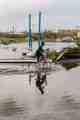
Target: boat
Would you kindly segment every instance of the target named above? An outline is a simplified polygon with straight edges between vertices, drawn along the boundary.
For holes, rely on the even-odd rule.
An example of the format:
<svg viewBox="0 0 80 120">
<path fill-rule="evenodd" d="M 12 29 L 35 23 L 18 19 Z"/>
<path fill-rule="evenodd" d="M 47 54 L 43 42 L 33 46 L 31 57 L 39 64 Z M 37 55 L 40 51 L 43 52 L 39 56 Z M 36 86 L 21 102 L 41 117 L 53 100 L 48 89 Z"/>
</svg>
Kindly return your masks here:
<svg viewBox="0 0 80 120">
<path fill-rule="evenodd" d="M 22 64 L 27 63 L 25 64 L 37 63 L 37 59 L 35 58 L 27 58 L 25 59 L 0 59 L 0 63 L 2 64 L 3 63 L 7 63 L 11 64 L 9 63 L 13 64 L 14 62 L 14 64 L 17 63 L 24 63 Z"/>
</svg>

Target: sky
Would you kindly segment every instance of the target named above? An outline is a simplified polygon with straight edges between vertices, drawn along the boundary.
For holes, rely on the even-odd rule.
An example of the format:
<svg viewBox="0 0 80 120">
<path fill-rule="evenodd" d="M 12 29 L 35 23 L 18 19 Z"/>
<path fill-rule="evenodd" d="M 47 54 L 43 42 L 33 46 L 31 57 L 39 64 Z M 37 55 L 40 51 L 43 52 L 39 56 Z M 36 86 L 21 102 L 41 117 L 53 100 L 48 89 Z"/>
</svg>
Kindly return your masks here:
<svg viewBox="0 0 80 120">
<path fill-rule="evenodd" d="M 32 15 L 32 30 L 34 31 L 38 31 L 38 12 L 41 11 L 42 11 L 42 30 L 46 30 L 45 29 L 49 30 L 53 30 L 57 28 L 61 28 L 70 27 L 80 26 L 80 0 L 0 0 L 0 31 L 8 31 L 13 28 L 11 27 L 14 25 L 15 30 L 18 31 L 28 31 L 28 14 L 31 13 Z"/>
</svg>

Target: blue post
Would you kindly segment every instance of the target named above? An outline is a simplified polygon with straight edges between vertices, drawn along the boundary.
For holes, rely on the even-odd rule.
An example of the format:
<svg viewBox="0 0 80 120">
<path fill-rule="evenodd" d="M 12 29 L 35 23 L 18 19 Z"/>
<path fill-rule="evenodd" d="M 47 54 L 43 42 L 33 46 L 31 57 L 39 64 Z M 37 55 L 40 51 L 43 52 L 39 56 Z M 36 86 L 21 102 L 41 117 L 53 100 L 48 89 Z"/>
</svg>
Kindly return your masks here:
<svg viewBox="0 0 80 120">
<path fill-rule="evenodd" d="M 39 35 L 38 44 L 39 48 L 41 44 L 41 38 L 42 40 L 41 35 L 41 17 L 42 13 L 40 11 L 39 14 Z"/>
<path fill-rule="evenodd" d="M 29 14 L 29 48 L 32 49 L 32 36 L 31 23 L 31 14 Z"/>
</svg>

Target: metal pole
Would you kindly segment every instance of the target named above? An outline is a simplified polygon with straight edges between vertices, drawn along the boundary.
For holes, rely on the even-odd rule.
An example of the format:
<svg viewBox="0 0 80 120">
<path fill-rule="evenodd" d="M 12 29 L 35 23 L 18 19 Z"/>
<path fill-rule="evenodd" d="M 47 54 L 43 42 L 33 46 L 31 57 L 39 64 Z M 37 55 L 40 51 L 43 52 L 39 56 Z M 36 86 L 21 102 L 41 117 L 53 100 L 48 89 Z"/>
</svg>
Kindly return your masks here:
<svg viewBox="0 0 80 120">
<path fill-rule="evenodd" d="M 38 44 L 39 48 L 41 44 L 41 38 L 42 40 L 41 35 L 41 18 L 42 14 L 43 13 L 39 12 L 39 33 Z"/>
<path fill-rule="evenodd" d="M 31 14 L 29 14 L 29 48 L 32 49 L 32 36 L 31 23 Z"/>
</svg>

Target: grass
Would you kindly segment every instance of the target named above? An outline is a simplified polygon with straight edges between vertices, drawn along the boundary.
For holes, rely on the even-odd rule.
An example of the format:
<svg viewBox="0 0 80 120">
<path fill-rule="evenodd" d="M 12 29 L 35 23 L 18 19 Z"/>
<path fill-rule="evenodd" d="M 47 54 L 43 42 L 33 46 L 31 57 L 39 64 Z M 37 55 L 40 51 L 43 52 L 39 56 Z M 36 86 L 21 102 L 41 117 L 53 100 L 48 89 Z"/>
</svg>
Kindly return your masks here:
<svg viewBox="0 0 80 120">
<path fill-rule="evenodd" d="M 80 53 L 80 47 L 78 46 L 79 47 L 70 48 L 66 48 L 63 50 L 67 52 L 65 53 Z"/>
<path fill-rule="evenodd" d="M 28 38 L 23 38 L 25 37 L 21 38 L 12 38 L 4 37 L 0 37 L 0 43 L 3 44 L 7 44 L 16 43 L 20 43 L 24 42 L 28 40 Z"/>
</svg>

